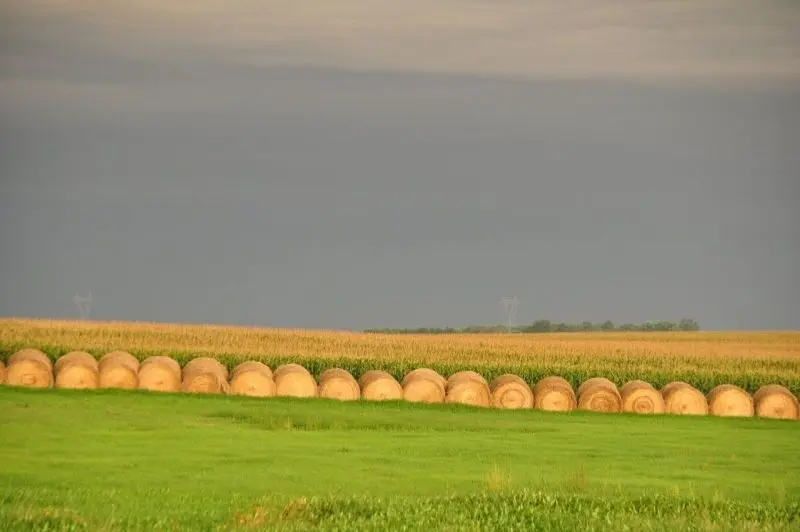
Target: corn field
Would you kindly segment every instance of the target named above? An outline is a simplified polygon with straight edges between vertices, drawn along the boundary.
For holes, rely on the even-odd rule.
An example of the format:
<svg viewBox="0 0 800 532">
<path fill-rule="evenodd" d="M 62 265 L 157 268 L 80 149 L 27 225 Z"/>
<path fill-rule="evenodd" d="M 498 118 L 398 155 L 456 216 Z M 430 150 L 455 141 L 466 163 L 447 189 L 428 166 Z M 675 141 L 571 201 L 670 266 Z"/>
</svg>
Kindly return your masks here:
<svg viewBox="0 0 800 532">
<path fill-rule="evenodd" d="M 155 355 L 169 355 L 182 364 L 197 356 L 212 356 L 230 368 L 245 360 L 258 360 L 272 367 L 291 362 L 301 363 L 316 376 L 329 367 L 342 367 L 358 378 L 368 370 L 383 369 L 398 379 L 417 367 L 429 367 L 445 375 L 469 369 L 480 371 L 489 380 L 506 373 L 515 373 L 531 383 L 549 375 L 560 375 L 575 386 L 592 377 L 604 376 L 619 385 L 632 379 L 643 379 L 658 387 L 677 380 L 685 381 L 705 393 L 720 384 L 732 383 L 752 393 L 764 384 L 781 384 L 797 395 L 800 391 L 800 332 L 776 332 L 558 333 L 540 334 L 388 335 L 348 332 L 168 324 L 0 319 L 0 358 L 5 360 L 16 350 L 26 347 L 37 347 L 54 359 L 72 350 L 85 350 L 98 357 L 114 349 L 124 349 L 140 359 Z"/>
</svg>

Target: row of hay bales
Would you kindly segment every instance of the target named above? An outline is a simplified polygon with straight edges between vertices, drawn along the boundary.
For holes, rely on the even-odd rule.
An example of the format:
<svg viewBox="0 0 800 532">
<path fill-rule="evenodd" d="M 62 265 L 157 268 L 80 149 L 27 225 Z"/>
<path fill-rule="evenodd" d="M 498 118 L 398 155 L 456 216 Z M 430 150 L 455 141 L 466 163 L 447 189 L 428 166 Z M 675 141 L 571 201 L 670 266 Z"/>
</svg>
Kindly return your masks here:
<svg viewBox="0 0 800 532">
<path fill-rule="evenodd" d="M 409 372 L 399 383 L 390 373 L 380 370 L 368 371 L 357 380 L 346 370 L 339 368 L 327 369 L 317 379 L 303 366 L 291 363 L 278 366 L 274 372 L 265 364 L 255 361 L 242 362 L 231 371 L 215 359 L 207 357 L 192 358 L 183 368 L 173 358 L 153 355 L 141 362 L 125 351 L 110 352 L 98 360 L 89 353 L 76 351 L 63 355 L 53 364 L 45 354 L 35 349 L 24 349 L 10 356 L 7 369 L 0 363 L 0 382 L 15 386 L 84 389 L 102 388 L 139 389 L 154 391 L 243 395 L 259 397 L 287 396 L 294 397 L 319 397 L 342 400 L 402 400 L 426 403 L 455 403 L 509 409 L 537 409 L 547 411 L 585 410 L 599 412 L 630 412 L 642 414 L 664 414 L 760 417 L 800 419 L 800 405 L 797 398 L 785 387 L 778 385 L 765 385 L 752 395 L 741 388 L 728 384 L 717 386 L 706 395 L 686 382 L 671 382 L 659 390 L 641 380 L 630 381 L 619 389 L 611 380 L 600 377 L 588 379 L 575 390 L 566 379 L 555 376 L 543 378 L 532 387 L 517 375 L 505 374 L 489 382 L 475 371 L 460 371 L 446 378 L 432 369 L 420 368 Z"/>
</svg>

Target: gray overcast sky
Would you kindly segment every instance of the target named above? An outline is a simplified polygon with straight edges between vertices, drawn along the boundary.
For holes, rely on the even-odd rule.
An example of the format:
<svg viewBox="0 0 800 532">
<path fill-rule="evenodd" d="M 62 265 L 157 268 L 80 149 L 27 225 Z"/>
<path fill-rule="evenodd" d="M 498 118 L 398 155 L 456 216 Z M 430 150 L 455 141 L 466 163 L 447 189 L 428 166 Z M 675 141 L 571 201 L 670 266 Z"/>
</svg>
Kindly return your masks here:
<svg viewBox="0 0 800 532">
<path fill-rule="evenodd" d="M 95 296 L 92 318 L 338 328 L 502 323 L 501 295 L 520 296 L 519 322 L 537 319 L 640 321 L 694 316 L 706 328 L 800 328 L 800 31 L 800 6 L 793 0 L 592 1 L 448 0 L 286 2 L 277 0 L 207 1 L 167 8 L 154 0 L 104 2 L 11 0 L 0 5 L 0 228 L 0 316 L 75 317 L 75 291 Z"/>
</svg>

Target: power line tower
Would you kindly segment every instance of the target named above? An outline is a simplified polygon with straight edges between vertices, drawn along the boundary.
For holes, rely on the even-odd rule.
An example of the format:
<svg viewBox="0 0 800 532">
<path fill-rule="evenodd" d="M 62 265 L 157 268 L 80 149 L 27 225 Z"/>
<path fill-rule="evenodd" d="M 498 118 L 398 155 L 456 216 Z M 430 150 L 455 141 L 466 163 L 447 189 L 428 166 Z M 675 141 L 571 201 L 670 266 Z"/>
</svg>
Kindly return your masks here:
<svg viewBox="0 0 800 532">
<path fill-rule="evenodd" d="M 512 297 L 504 296 L 499 302 L 505 309 L 507 313 L 507 319 L 506 326 L 509 332 L 516 327 L 516 315 L 520 302 L 517 296 Z"/>
<path fill-rule="evenodd" d="M 78 308 L 82 319 L 88 319 L 93 301 L 91 292 L 89 292 L 87 297 L 82 297 L 77 294 L 72 299 Z"/>
</svg>

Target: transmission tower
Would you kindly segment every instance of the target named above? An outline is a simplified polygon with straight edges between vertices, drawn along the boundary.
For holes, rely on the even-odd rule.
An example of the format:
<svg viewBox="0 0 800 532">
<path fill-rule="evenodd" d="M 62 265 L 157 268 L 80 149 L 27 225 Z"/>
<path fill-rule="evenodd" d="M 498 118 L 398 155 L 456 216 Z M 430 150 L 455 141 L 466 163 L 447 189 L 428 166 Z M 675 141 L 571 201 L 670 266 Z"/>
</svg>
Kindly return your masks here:
<svg viewBox="0 0 800 532">
<path fill-rule="evenodd" d="M 89 292 L 87 297 L 80 296 L 76 293 L 72 300 L 78 308 L 82 319 L 88 319 L 90 314 L 91 306 L 93 300 L 91 292 Z"/>
<path fill-rule="evenodd" d="M 518 307 L 520 302 L 517 296 L 511 297 L 504 296 L 499 303 L 506 309 L 507 315 L 507 319 L 506 326 L 509 332 L 516 326 L 516 315 Z"/>
</svg>

